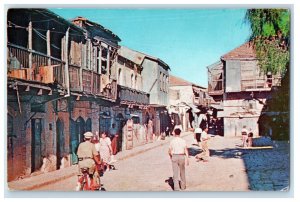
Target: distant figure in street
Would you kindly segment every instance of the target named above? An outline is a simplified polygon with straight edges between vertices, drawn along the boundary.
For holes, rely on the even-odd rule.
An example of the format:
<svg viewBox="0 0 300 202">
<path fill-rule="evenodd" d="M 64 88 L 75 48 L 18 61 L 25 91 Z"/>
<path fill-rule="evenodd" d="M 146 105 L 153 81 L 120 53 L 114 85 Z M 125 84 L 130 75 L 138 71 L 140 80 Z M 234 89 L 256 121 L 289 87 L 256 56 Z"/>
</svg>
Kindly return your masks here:
<svg viewBox="0 0 300 202">
<path fill-rule="evenodd" d="M 247 146 L 248 130 L 246 128 L 246 126 L 243 126 L 243 128 L 241 132 L 242 134 L 242 146 L 245 147 Z"/>
<path fill-rule="evenodd" d="M 100 152 L 103 164 L 104 164 L 104 167 L 106 167 L 106 171 L 109 171 L 110 169 L 110 163 L 112 151 L 111 142 L 110 138 L 109 138 L 105 132 L 104 131 L 101 135 L 100 142 L 99 140 L 100 146 Z"/>
<path fill-rule="evenodd" d="M 252 147 L 253 141 L 253 133 L 251 127 L 248 134 L 247 145 L 248 147 Z"/>
<path fill-rule="evenodd" d="M 201 149 L 201 137 L 202 129 L 198 127 L 196 127 L 194 133 L 194 138 L 196 139 L 197 143 Z"/>
<path fill-rule="evenodd" d="M 174 131 L 174 135 L 175 137 L 171 140 L 168 152 L 172 162 L 173 176 L 174 187 L 174 191 L 178 191 L 180 187 L 183 191 L 185 188 L 186 190 L 186 184 L 185 167 L 185 163 L 188 167 L 189 163 L 188 159 L 189 157 L 186 141 L 180 137 L 181 130 L 177 127 Z M 179 185 L 179 174 L 180 176 L 180 186 Z"/>
<path fill-rule="evenodd" d="M 147 129 L 147 137 L 148 141 L 151 141 L 152 143 L 153 139 L 153 123 L 151 117 L 148 122 Z"/>
<path fill-rule="evenodd" d="M 114 159 L 114 155 L 116 155 L 118 151 L 118 140 L 119 134 L 118 136 L 118 131 L 115 124 L 113 123 L 111 128 L 109 129 L 109 133 L 111 141 L 112 153 L 111 158 L 111 162 L 116 162 L 115 157 Z"/>
<path fill-rule="evenodd" d="M 208 131 L 208 127 L 204 127 L 202 130 L 201 137 L 201 145 L 203 152 L 199 154 L 198 154 L 194 157 L 199 161 L 203 160 L 203 162 L 208 162 L 208 159 L 210 155 L 210 152 L 208 146 L 208 140 L 210 139 L 210 135 L 209 137 L 207 133 Z"/>
</svg>

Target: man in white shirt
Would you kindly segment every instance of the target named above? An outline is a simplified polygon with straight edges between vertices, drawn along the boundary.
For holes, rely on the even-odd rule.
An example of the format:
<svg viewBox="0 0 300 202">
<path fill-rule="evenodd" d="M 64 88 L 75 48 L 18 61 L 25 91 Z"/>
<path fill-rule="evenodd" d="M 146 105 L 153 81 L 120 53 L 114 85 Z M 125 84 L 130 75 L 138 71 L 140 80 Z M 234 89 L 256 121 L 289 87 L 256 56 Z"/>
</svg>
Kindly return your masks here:
<svg viewBox="0 0 300 202">
<path fill-rule="evenodd" d="M 171 140 L 168 152 L 172 162 L 173 176 L 174 187 L 174 191 L 178 191 L 179 189 L 179 175 L 180 173 L 181 184 L 180 182 L 180 187 L 182 190 L 186 189 L 185 165 L 185 163 L 188 167 L 189 163 L 188 159 L 189 157 L 186 141 L 180 137 L 181 130 L 177 127 L 174 131 L 174 135 L 175 137 Z"/>
</svg>

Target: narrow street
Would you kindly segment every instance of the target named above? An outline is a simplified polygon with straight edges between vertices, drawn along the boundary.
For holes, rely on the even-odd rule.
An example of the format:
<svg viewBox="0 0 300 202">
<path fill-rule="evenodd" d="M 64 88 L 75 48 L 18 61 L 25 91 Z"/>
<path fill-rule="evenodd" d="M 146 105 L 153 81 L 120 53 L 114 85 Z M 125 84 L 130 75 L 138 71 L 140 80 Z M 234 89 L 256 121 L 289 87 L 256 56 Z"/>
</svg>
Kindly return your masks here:
<svg viewBox="0 0 300 202">
<path fill-rule="evenodd" d="M 248 180 L 244 165 L 243 159 L 239 157 L 239 152 L 234 151 L 240 143 L 240 138 L 225 138 L 217 136 L 212 138 L 210 141 L 211 157 L 208 163 L 198 162 L 197 163 L 194 157 L 200 150 L 198 146 L 194 145 L 196 143 L 191 133 L 185 137 L 187 141 L 190 152 L 190 164 L 186 169 L 187 187 L 186 191 L 248 191 Z M 168 179 L 172 177 L 172 169 L 170 160 L 167 152 L 169 143 L 145 152 L 127 159 L 121 160 L 115 164 L 116 169 L 105 173 L 101 180 L 103 187 L 106 191 L 172 191 L 172 189 L 168 183 Z M 76 176 L 50 185 L 40 187 L 38 190 L 69 191 L 73 191 L 76 184 Z M 224 154 L 227 149 L 231 152 L 227 157 Z M 218 155 L 221 151 L 222 155 Z"/>
</svg>

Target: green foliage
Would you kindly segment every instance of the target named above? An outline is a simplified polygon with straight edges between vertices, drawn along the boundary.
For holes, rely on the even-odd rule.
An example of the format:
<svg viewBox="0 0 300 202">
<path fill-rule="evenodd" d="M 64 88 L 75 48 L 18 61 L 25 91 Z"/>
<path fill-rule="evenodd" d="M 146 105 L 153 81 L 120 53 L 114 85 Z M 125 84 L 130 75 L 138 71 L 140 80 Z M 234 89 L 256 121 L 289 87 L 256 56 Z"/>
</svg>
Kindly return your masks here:
<svg viewBox="0 0 300 202">
<path fill-rule="evenodd" d="M 257 55 L 261 69 L 265 72 L 271 72 L 275 74 L 279 72 L 284 75 L 289 64 L 290 56 L 289 52 L 290 34 L 290 11 L 286 9 L 248 9 L 245 17 L 246 21 L 250 23 L 252 33 L 249 39 L 254 42 L 255 47 Z"/>
</svg>

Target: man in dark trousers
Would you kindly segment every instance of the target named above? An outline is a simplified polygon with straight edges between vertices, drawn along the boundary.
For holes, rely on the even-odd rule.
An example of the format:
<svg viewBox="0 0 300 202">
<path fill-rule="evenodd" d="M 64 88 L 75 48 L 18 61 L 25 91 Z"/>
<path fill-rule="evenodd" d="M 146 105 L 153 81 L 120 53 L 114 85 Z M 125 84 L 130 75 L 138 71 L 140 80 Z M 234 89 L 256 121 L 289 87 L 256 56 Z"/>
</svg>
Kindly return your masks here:
<svg viewBox="0 0 300 202">
<path fill-rule="evenodd" d="M 188 160 L 189 156 L 186 141 L 180 137 L 181 130 L 177 127 L 174 131 L 174 135 L 175 137 L 171 140 L 168 152 L 172 162 L 173 176 L 174 187 L 174 191 L 179 191 L 179 188 L 183 189 L 182 190 L 186 189 L 185 165 L 186 163 L 187 167 L 189 165 L 189 161 Z M 179 174 L 181 179 L 180 188 L 179 185 Z"/>
</svg>

